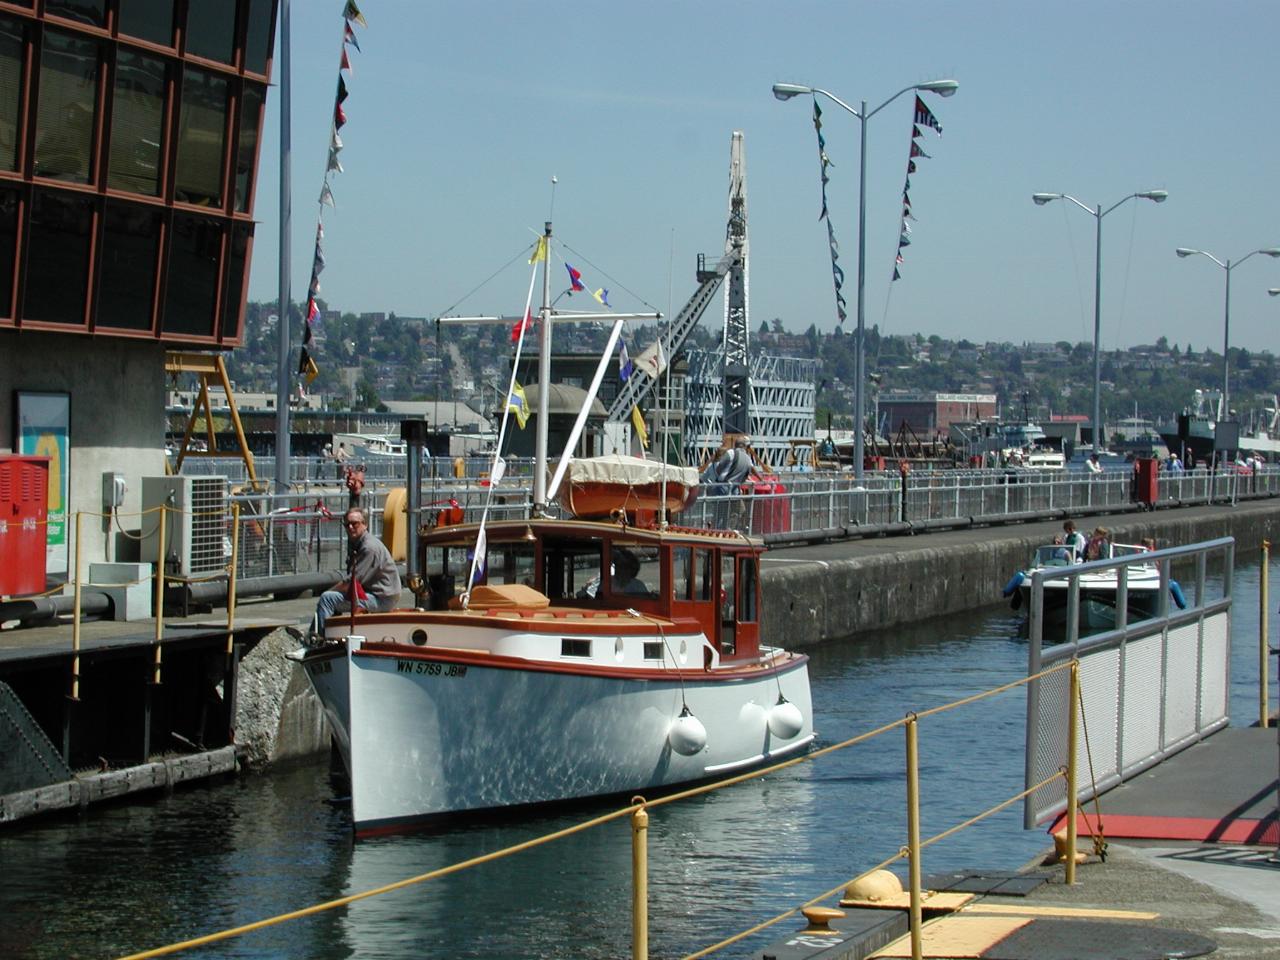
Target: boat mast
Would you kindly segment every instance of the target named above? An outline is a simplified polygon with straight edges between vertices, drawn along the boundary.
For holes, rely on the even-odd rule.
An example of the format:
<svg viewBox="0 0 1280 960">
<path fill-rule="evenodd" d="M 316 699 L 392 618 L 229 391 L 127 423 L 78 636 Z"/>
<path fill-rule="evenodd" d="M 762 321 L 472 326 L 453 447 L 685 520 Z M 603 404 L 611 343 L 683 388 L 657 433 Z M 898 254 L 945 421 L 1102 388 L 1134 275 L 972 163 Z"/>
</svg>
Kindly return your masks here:
<svg viewBox="0 0 1280 960">
<path fill-rule="evenodd" d="M 549 412 L 549 399 L 551 383 L 551 360 L 550 253 L 552 222 L 547 220 L 544 224 L 544 247 L 546 254 L 543 264 L 543 278 L 539 348 L 538 404 L 535 446 L 533 516 L 542 517 L 547 515 L 546 490 L 547 481 L 546 472 L 548 446 Z"/>
</svg>

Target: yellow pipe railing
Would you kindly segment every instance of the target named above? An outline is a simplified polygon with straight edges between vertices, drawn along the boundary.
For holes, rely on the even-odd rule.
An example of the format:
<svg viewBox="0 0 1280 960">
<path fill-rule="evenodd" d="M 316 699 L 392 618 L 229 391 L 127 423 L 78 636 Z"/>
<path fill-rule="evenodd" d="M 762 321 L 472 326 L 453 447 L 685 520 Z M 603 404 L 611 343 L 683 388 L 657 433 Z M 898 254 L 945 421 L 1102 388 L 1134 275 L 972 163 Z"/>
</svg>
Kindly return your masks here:
<svg viewBox="0 0 1280 960">
<path fill-rule="evenodd" d="M 1259 724 L 1263 729 L 1270 726 L 1269 695 L 1269 631 L 1268 627 L 1269 601 L 1269 540 L 1263 540 L 1261 547 L 1259 588 Z"/>
<path fill-rule="evenodd" d="M 684 960 L 697 960 L 743 940 L 842 892 L 848 885 L 899 860 L 908 858 L 911 892 L 911 933 L 913 958 L 921 957 L 922 901 L 922 850 L 1003 810 L 1060 779 L 1068 782 L 1067 798 L 1070 839 L 1074 845 L 1076 812 L 1074 775 L 1076 730 L 1080 698 L 1077 661 L 1070 661 L 977 694 L 916 713 L 837 743 L 771 766 L 648 801 L 637 796 L 629 806 L 555 832 L 452 865 L 366 891 L 189 940 L 129 955 L 121 960 L 136 960 L 173 954 L 337 908 L 508 857 L 625 817 L 630 817 L 632 836 L 632 960 L 648 960 L 648 810 L 779 772 L 800 763 L 813 762 L 829 754 L 869 740 L 902 726 L 907 739 L 908 844 L 879 864 L 787 911 L 684 957 Z M 921 719 L 979 701 L 1068 669 L 1071 673 L 1068 762 L 1062 770 L 983 811 L 926 839 L 921 839 L 919 830 L 918 723 Z M 1067 857 L 1067 883 L 1075 883 L 1074 857 Z"/>
</svg>

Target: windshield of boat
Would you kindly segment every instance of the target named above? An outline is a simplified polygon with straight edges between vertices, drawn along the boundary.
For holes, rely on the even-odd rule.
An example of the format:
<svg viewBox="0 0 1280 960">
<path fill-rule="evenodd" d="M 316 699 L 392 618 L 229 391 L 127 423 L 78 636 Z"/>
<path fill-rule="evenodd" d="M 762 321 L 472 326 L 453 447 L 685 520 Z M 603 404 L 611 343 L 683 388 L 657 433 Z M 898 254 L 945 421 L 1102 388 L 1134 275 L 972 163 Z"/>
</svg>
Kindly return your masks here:
<svg viewBox="0 0 1280 960">
<path fill-rule="evenodd" d="M 1034 565 L 1038 567 L 1057 566 L 1065 566 L 1071 562 L 1071 553 L 1070 548 L 1063 544 L 1053 544 L 1040 547 L 1037 550 Z"/>
</svg>

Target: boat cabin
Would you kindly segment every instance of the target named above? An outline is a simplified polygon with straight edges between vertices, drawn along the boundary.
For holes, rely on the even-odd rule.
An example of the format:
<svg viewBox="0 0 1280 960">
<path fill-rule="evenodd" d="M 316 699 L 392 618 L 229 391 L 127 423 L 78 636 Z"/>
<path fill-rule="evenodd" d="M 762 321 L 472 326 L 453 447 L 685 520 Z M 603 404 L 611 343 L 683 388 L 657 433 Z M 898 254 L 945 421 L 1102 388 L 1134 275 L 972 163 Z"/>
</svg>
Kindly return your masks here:
<svg viewBox="0 0 1280 960">
<path fill-rule="evenodd" d="M 733 532 L 676 528 L 660 531 L 607 522 L 534 520 L 497 522 L 486 524 L 486 558 L 475 584 L 519 584 L 534 590 L 553 608 L 583 610 L 631 610 L 668 620 L 695 620 L 723 661 L 757 658 L 760 651 L 759 559 L 764 544 Z M 470 570 L 477 532 L 475 524 L 425 531 L 419 542 L 419 566 L 427 586 L 425 604 L 432 610 L 457 609 L 461 604 L 461 594 Z"/>
</svg>

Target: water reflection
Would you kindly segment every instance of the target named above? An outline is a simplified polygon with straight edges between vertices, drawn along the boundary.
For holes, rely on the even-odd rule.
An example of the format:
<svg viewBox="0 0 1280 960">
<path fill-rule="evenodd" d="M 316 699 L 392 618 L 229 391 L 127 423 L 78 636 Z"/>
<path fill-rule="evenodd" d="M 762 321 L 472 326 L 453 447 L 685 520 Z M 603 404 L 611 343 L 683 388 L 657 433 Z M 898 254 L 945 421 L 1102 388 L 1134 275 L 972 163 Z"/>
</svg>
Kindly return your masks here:
<svg viewBox="0 0 1280 960">
<path fill-rule="evenodd" d="M 0 831 L 0 861 L 6 870 L 0 894 L 0 956 L 22 958 L 109 957 L 181 940 L 392 883 L 542 835 L 604 811 L 599 807 L 519 822 L 453 827 L 436 832 L 352 843 L 346 811 L 333 802 L 325 764 L 317 763 L 180 790 L 142 803 L 96 808 L 82 819 L 57 819 Z M 653 810 L 650 823 L 651 951 L 654 956 L 683 955 L 789 908 L 894 853 L 905 839 L 904 734 L 895 730 L 862 745 L 720 793 Z M 561 957 L 605 958 L 626 955 L 630 942 L 630 825 L 624 820 L 498 862 L 194 951 L 191 956 L 265 958 Z M 979 614 L 890 631 L 811 651 L 811 674 L 820 745 L 835 743 L 878 726 L 1023 676 L 1028 652 L 1018 618 L 1003 605 Z M 1014 691 L 974 706 L 926 718 L 920 724 L 922 833 L 936 833 L 1021 790 L 1024 694 Z M 1022 831 L 1019 806 L 927 849 L 925 874 L 972 866 L 1015 869 L 1045 849 L 1044 833 Z M 1257 711 L 1258 567 L 1237 568 L 1230 708 L 1236 724 L 1251 722 Z M 773 941 L 779 933 L 766 931 L 730 951 L 738 957 Z"/>
</svg>

